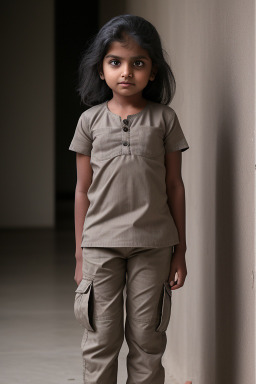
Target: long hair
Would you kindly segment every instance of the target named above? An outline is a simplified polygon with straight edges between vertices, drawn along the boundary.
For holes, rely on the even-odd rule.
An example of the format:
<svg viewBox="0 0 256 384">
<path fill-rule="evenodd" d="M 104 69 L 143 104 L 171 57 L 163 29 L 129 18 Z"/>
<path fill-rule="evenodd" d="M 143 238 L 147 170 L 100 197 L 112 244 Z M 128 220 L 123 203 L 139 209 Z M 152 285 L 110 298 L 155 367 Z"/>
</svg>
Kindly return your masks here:
<svg viewBox="0 0 256 384">
<path fill-rule="evenodd" d="M 152 66 L 157 66 L 157 72 L 154 81 L 149 81 L 142 93 L 143 97 L 149 100 L 167 105 L 171 102 L 175 93 L 176 87 L 175 79 L 172 71 L 164 56 L 168 56 L 166 52 L 162 47 L 161 41 L 158 33 L 155 27 L 148 21 L 141 17 L 127 14 L 117 16 L 111 19 L 100 29 L 98 33 L 87 42 L 87 47 L 82 57 L 79 68 L 79 84 L 77 89 L 83 103 L 88 106 L 93 106 L 109 100 L 113 97 L 113 93 L 106 83 L 99 78 L 99 70 L 101 70 L 103 60 L 112 42 L 116 41 L 121 42 L 125 42 L 125 35 L 128 35 L 136 41 L 141 47 L 147 51 L 152 61 Z"/>
</svg>

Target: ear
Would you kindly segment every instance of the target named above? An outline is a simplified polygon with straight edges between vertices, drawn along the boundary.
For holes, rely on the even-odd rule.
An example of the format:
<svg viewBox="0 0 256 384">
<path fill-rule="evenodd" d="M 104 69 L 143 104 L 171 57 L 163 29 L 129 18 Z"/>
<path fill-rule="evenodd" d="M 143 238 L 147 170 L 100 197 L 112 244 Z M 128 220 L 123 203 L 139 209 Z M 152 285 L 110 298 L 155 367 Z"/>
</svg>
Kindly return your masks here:
<svg viewBox="0 0 256 384">
<path fill-rule="evenodd" d="M 149 79 L 150 81 L 154 81 L 157 71 L 157 67 L 155 66 L 154 66 L 151 71 L 151 73 Z"/>
<path fill-rule="evenodd" d="M 102 66 L 100 63 L 98 66 L 98 70 L 100 78 L 103 80 L 105 79 L 103 71 Z"/>
</svg>

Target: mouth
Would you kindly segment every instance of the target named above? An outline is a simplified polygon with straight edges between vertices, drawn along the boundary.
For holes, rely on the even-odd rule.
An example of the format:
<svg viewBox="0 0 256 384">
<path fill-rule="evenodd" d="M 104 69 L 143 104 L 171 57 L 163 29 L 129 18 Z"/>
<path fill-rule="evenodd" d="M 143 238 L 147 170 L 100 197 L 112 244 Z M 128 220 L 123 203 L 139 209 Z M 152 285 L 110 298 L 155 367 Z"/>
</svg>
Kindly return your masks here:
<svg viewBox="0 0 256 384">
<path fill-rule="evenodd" d="M 134 85 L 134 83 L 125 82 L 121 82 L 117 84 L 126 85 Z"/>
</svg>

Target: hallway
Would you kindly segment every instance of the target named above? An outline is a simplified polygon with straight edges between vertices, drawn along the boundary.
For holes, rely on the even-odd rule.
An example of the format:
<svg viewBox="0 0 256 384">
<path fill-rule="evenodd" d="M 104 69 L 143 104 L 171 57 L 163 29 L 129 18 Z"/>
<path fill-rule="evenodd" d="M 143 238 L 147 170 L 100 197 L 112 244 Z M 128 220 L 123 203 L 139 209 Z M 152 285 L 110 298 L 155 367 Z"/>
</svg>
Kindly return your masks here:
<svg viewBox="0 0 256 384">
<path fill-rule="evenodd" d="M 82 384 L 82 363 L 80 353 L 80 342 L 82 331 L 73 314 L 73 308 L 74 292 L 76 284 L 73 279 L 74 263 L 74 234 L 73 229 L 64 229 L 57 230 L 45 229 L 2 230 L 0 236 L 1 270 L 0 274 L 1 286 L 0 306 L 1 310 L 0 327 L 1 331 L 0 364 L 0 384 L 62 384 L 72 382 Z M 125 367 L 126 343 L 124 342 L 120 355 L 120 366 L 118 383 L 125 383 L 126 375 Z"/>
<path fill-rule="evenodd" d="M 2 97 L 1 129 L 2 128 L 0 213 L 0 276 L 1 280 L 0 299 L 1 310 L 0 321 L 0 384 L 49 384 L 82 383 L 82 360 L 80 350 L 82 331 L 73 314 L 73 304 L 76 285 L 73 279 L 75 264 L 75 240 L 73 206 L 76 177 L 75 154 L 68 150 L 78 118 L 84 107 L 80 103 L 76 89 L 76 75 L 81 53 L 89 37 L 111 17 L 123 13 L 138 15 L 150 20 L 160 33 L 165 51 L 173 69 L 177 85 L 176 93 L 171 105 L 178 115 L 190 148 L 184 159 L 182 172 L 186 190 L 187 242 L 188 246 L 186 258 L 188 273 L 184 287 L 174 293 L 172 316 L 167 334 L 168 342 L 163 361 L 166 371 L 166 384 L 183 384 L 189 379 L 195 384 L 254 384 L 256 375 L 255 296 L 255 217 L 255 128 L 256 124 L 255 39 L 255 0 L 244 3 L 236 0 L 198 1 L 109 0 L 95 0 L 88 13 L 88 3 L 81 0 L 71 3 L 49 0 L 41 2 L 15 0 L 1 3 L 3 59 L 1 63 Z M 118 384 L 125 384 L 127 346 L 125 340 L 120 353 Z"/>
</svg>

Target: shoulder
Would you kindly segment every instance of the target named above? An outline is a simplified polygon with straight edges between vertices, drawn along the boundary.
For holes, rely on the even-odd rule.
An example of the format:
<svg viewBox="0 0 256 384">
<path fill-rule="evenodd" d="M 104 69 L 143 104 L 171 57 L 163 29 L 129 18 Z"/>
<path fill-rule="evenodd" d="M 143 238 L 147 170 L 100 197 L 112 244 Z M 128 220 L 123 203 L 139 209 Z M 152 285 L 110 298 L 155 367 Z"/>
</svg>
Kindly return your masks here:
<svg viewBox="0 0 256 384">
<path fill-rule="evenodd" d="M 154 114 L 158 114 L 162 116 L 166 124 L 172 121 L 173 121 L 176 115 L 176 113 L 173 108 L 168 105 L 163 104 L 151 101 L 150 102 L 150 108 Z"/>
<path fill-rule="evenodd" d="M 91 107 L 86 110 L 81 114 L 80 119 L 84 121 L 90 122 L 101 115 L 103 113 L 104 113 L 106 105 L 106 102 L 104 102 L 102 103 Z"/>
</svg>

